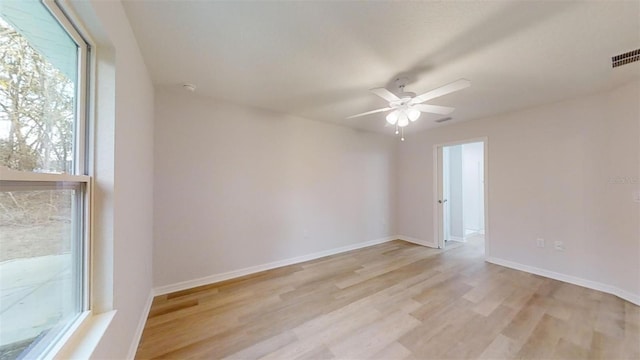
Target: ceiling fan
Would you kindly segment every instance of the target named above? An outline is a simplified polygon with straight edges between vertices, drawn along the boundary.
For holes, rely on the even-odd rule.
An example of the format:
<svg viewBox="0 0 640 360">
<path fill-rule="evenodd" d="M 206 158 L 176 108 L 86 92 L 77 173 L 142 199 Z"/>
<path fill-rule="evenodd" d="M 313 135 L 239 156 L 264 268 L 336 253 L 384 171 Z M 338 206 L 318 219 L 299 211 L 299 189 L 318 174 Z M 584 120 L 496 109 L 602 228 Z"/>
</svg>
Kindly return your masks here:
<svg viewBox="0 0 640 360">
<path fill-rule="evenodd" d="M 469 87 L 471 84 L 470 80 L 462 79 L 453 82 L 420 95 L 410 92 L 405 92 L 404 88 L 409 79 L 405 78 L 399 78 L 395 80 L 398 88 L 397 94 L 390 91 L 385 88 L 376 88 L 369 90 L 373 93 L 389 102 L 389 106 L 387 107 L 374 110 L 350 116 L 346 119 L 351 119 L 376 113 L 390 111 L 386 116 L 386 121 L 391 125 L 396 125 L 396 134 L 410 123 L 417 120 L 422 112 L 444 115 L 451 114 L 455 109 L 450 107 L 426 104 L 423 102 Z M 400 140 L 404 141 L 403 135 Z"/>
</svg>

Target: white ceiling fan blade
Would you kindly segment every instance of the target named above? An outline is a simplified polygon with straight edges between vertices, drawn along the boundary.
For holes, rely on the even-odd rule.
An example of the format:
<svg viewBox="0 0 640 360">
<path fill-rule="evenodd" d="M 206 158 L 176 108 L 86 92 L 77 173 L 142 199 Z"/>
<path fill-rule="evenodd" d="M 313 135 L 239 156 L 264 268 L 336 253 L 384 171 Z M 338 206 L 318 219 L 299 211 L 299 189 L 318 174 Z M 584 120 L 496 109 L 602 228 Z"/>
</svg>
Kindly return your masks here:
<svg viewBox="0 0 640 360">
<path fill-rule="evenodd" d="M 422 112 L 432 113 L 436 114 L 447 115 L 454 111 L 456 109 L 455 108 L 443 106 L 434 105 L 426 104 L 417 104 L 412 106 L 412 108 L 416 109 Z"/>
<path fill-rule="evenodd" d="M 417 96 L 411 100 L 411 104 L 417 104 L 451 93 L 468 87 L 472 84 L 469 80 L 461 79 L 430 91 L 421 95 Z"/>
<path fill-rule="evenodd" d="M 383 108 L 374 110 L 367 112 L 354 115 L 348 117 L 345 119 L 352 119 L 358 117 L 364 116 L 376 113 L 381 112 L 387 111 L 393 109 L 389 107 L 385 107 L 387 108 Z"/>
<path fill-rule="evenodd" d="M 400 100 L 400 98 L 385 88 L 373 88 L 375 89 L 370 89 L 371 92 L 384 99 L 390 102 L 396 101 Z"/>
</svg>

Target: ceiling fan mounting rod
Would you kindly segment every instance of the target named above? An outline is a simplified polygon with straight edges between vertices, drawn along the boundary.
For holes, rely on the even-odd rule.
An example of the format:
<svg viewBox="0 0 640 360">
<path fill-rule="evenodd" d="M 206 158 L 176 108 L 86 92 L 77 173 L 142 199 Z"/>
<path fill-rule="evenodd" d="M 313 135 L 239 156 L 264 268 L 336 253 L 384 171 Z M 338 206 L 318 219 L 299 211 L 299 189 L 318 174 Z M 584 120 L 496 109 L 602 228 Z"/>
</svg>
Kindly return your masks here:
<svg viewBox="0 0 640 360">
<path fill-rule="evenodd" d="M 406 77 L 399 77 L 395 79 L 395 83 L 396 85 L 400 90 L 402 93 L 404 90 L 404 88 L 408 82 L 409 79 Z"/>
</svg>

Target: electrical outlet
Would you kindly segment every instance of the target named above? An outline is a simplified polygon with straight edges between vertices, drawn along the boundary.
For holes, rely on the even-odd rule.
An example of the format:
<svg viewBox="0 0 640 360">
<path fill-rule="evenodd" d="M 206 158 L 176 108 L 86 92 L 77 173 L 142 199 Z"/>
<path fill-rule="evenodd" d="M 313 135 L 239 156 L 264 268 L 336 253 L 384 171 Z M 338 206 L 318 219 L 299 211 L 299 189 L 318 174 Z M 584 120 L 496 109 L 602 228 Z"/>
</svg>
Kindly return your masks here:
<svg viewBox="0 0 640 360">
<path fill-rule="evenodd" d="M 564 251 L 565 249 L 565 247 L 563 241 L 555 241 L 555 249 L 558 251 Z"/>
<path fill-rule="evenodd" d="M 538 238 L 537 240 L 536 238 L 536 243 L 537 247 L 542 248 L 546 247 L 545 246 L 545 240 L 542 238 Z"/>
<path fill-rule="evenodd" d="M 640 203 L 640 191 L 636 191 L 635 193 L 634 191 L 633 197 L 634 201 L 638 203 Z"/>
</svg>

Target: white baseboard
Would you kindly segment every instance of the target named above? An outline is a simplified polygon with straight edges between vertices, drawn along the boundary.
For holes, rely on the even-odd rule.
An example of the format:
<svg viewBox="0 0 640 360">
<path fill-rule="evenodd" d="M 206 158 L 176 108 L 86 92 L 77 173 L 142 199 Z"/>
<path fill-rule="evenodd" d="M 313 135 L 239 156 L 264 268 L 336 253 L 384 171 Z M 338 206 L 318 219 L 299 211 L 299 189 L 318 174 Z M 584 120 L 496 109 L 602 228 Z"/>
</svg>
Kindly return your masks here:
<svg viewBox="0 0 640 360">
<path fill-rule="evenodd" d="M 154 296 L 162 295 L 210 284 L 235 278 L 263 271 L 303 262 L 358 249 L 383 243 L 398 239 L 397 235 L 387 237 L 359 243 L 336 248 L 301 256 L 273 262 L 265 264 L 249 267 L 219 274 L 215 274 L 200 278 L 162 286 L 154 288 Z"/>
<path fill-rule="evenodd" d="M 450 235 L 450 241 L 462 242 L 466 242 L 466 237 L 462 237 L 454 236 Z"/>
<path fill-rule="evenodd" d="M 398 234 L 397 239 L 423 246 L 434 248 L 438 248 L 437 244 L 423 240 L 403 235 L 399 235 Z"/>
<path fill-rule="evenodd" d="M 152 304 L 154 297 L 154 293 L 153 288 L 149 293 L 148 297 L 139 320 L 138 325 L 128 352 L 127 359 L 134 360 L 142 335 L 145 326 Z"/>
<path fill-rule="evenodd" d="M 555 272 L 514 262 L 494 257 L 488 257 L 485 261 L 498 265 L 526 272 L 557 280 L 588 288 L 611 294 L 619 297 L 632 303 L 640 306 L 640 295 L 631 293 L 613 286 L 573 276 Z"/>
</svg>

